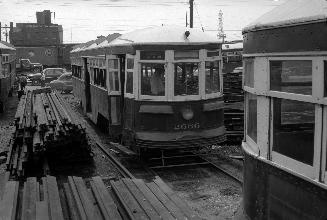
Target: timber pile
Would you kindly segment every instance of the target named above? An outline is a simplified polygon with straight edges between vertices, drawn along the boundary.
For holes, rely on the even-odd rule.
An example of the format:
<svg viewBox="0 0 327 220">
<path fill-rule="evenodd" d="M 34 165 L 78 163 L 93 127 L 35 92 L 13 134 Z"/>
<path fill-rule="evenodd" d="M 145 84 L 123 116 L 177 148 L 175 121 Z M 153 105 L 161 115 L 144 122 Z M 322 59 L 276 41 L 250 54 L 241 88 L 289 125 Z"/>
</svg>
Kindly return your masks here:
<svg viewBox="0 0 327 220">
<path fill-rule="evenodd" d="M 4 219 L 24 219 L 45 220 L 49 219 L 64 220 L 77 220 L 82 219 L 89 220 L 116 219 L 114 220 L 141 219 L 200 219 L 191 208 L 183 201 L 160 179 L 155 179 L 154 182 L 146 183 L 142 180 L 138 179 L 124 179 L 117 181 L 110 181 L 110 187 L 107 188 L 100 177 L 94 177 L 87 182 L 80 177 L 75 177 L 69 176 L 67 182 L 58 185 L 56 178 L 52 176 L 46 176 L 39 181 L 34 177 L 27 178 L 26 182 L 7 181 L 4 186 L 3 194 L 0 194 L 0 216 Z"/>
<path fill-rule="evenodd" d="M 244 120 L 244 92 L 242 86 L 242 73 L 228 73 L 223 75 L 224 93 L 224 100 L 225 104 L 224 113 L 224 122 L 226 130 L 226 134 L 227 140 L 232 142 L 239 141 L 243 140 Z"/>
<path fill-rule="evenodd" d="M 53 159 L 57 162 L 71 161 L 90 159 L 90 151 L 85 130 L 80 124 L 75 124 L 68 110 L 69 106 L 62 98 L 60 94 L 52 92 L 49 88 L 44 88 L 31 91 L 29 90 L 20 99 L 15 117 L 15 121 L 16 129 L 10 142 L 6 165 L 7 165 L 7 170 L 11 172 L 11 175 L 24 176 L 25 168 L 29 165 L 35 166 L 37 164 L 42 163 L 48 159 Z"/>
</svg>

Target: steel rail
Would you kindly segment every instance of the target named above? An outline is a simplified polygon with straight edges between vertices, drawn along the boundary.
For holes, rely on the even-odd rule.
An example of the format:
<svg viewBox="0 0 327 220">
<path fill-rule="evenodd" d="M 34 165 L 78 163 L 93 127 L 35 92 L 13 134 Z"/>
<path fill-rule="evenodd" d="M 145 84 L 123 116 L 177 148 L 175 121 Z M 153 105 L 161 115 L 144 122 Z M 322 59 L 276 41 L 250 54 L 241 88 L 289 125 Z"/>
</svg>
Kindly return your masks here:
<svg viewBox="0 0 327 220">
<path fill-rule="evenodd" d="M 220 166 L 214 163 L 207 159 L 202 156 L 199 157 L 204 160 L 209 164 L 213 166 L 220 171 L 226 175 L 230 177 L 242 185 L 243 184 L 243 180 L 242 180 L 228 171 L 227 169 L 223 168 Z"/>
<path fill-rule="evenodd" d="M 123 177 L 128 178 L 135 179 L 134 175 L 128 171 L 126 167 L 121 164 L 113 155 L 111 155 L 103 145 L 97 141 L 96 140 L 96 144 L 103 153 L 105 153 L 105 154 L 115 166 L 121 174 Z"/>
</svg>

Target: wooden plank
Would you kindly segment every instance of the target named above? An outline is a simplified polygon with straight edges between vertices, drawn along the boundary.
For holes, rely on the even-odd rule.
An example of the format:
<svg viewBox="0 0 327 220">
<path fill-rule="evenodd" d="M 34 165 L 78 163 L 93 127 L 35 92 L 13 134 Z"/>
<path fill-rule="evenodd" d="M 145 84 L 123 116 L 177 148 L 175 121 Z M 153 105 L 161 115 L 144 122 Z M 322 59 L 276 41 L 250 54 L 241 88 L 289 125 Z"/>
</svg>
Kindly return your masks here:
<svg viewBox="0 0 327 220">
<path fill-rule="evenodd" d="M 99 176 L 97 177 L 93 177 L 91 182 L 91 189 L 92 189 L 96 199 L 99 204 L 100 207 L 102 212 L 108 214 L 104 214 L 104 216 L 109 216 L 111 220 L 112 219 L 117 219 L 117 220 L 121 219 L 121 217 L 118 211 L 118 209 L 114 202 L 113 198 L 112 198 L 104 184 L 101 178 Z"/>
<path fill-rule="evenodd" d="M 48 176 L 46 177 L 48 193 L 48 198 L 50 210 L 50 213 L 51 219 L 62 220 L 64 219 L 62 211 L 62 208 L 60 203 L 59 192 L 58 190 L 56 178 L 52 176 Z"/>
<path fill-rule="evenodd" d="M 76 187 L 74 182 L 73 177 L 69 176 L 68 179 L 69 185 L 72 192 L 73 197 L 76 204 L 77 210 L 78 210 L 79 218 L 82 220 L 87 220 L 86 214 L 85 212 L 81 201 Z"/>
<path fill-rule="evenodd" d="M 13 220 L 16 218 L 17 210 L 17 205 L 19 186 L 19 182 L 13 181 L 9 181 L 6 183 L 5 192 L 3 196 L 3 200 L 1 200 L 0 205 L 0 215 L 2 219 L 7 220 Z"/>
<path fill-rule="evenodd" d="M 50 220 L 49 215 L 48 209 L 48 205 L 47 201 L 37 201 L 36 204 L 36 220 Z"/>
<path fill-rule="evenodd" d="M 92 192 L 95 199 L 99 207 L 99 209 L 103 218 L 106 220 L 108 220 L 112 219 L 109 215 L 109 214 L 106 209 L 106 208 L 103 203 L 100 196 L 98 191 L 95 186 L 93 181 L 90 182 Z"/>
<path fill-rule="evenodd" d="M 151 190 L 163 205 L 168 209 L 171 214 L 175 216 L 175 218 L 180 219 L 189 219 L 183 213 L 176 205 L 175 203 L 168 198 L 166 194 L 163 193 L 157 185 L 153 182 L 149 183 L 146 183 L 147 187 Z"/>
<path fill-rule="evenodd" d="M 92 190 L 88 188 L 87 190 L 88 192 L 88 196 L 90 199 L 92 203 L 95 210 L 95 214 L 98 220 L 99 219 L 103 219 L 101 214 L 100 209 L 96 200 L 93 193 L 92 194 Z"/>
<path fill-rule="evenodd" d="M 145 184 L 144 181 L 143 181 L 139 179 L 132 179 L 132 180 L 134 183 L 143 194 L 150 202 L 154 208 L 164 220 L 175 220 L 175 218 L 168 210 L 158 199 L 152 192 Z"/>
<path fill-rule="evenodd" d="M 22 207 L 22 219 L 25 220 L 35 219 L 36 217 L 36 197 L 37 191 L 36 186 L 37 188 L 36 182 L 36 178 L 34 177 L 29 177 L 25 183 L 24 184 L 23 198 Z"/>
<path fill-rule="evenodd" d="M 86 214 L 87 218 L 92 220 L 96 219 L 100 219 L 99 218 L 96 214 L 96 212 L 94 208 L 91 200 L 88 195 L 87 189 L 82 178 L 80 177 L 73 177 L 74 182 L 76 186 L 77 191 L 81 201 Z"/>
<path fill-rule="evenodd" d="M 70 188 L 67 182 L 63 184 L 64 190 L 64 191 L 66 198 L 68 206 L 69 216 L 71 220 L 79 220 L 79 216 L 75 201 L 74 200 L 71 189 Z"/>
<path fill-rule="evenodd" d="M 161 219 L 159 215 L 152 206 L 151 204 L 135 185 L 132 181 L 131 179 L 123 178 L 122 181 L 128 189 L 132 194 L 142 208 L 150 219 Z"/>
<path fill-rule="evenodd" d="M 110 183 L 116 196 L 118 197 L 121 203 L 131 219 L 137 219 L 135 220 L 144 219 L 149 219 L 144 211 L 140 206 L 133 196 L 128 190 L 122 181 L 118 181 L 114 182 L 115 181 L 110 181 Z"/>
<path fill-rule="evenodd" d="M 198 217 L 195 212 L 187 205 L 185 201 L 184 201 L 179 197 L 176 194 L 165 182 L 163 182 L 161 178 L 157 177 L 154 180 L 154 182 L 165 194 L 169 196 L 172 201 L 178 206 L 189 219 L 199 219 L 199 215 Z"/>
<path fill-rule="evenodd" d="M 5 189 L 6 184 L 9 179 L 10 172 L 9 174 L 8 170 L 7 172 L 3 173 L 0 174 L 0 200 L 2 199 Z"/>
</svg>

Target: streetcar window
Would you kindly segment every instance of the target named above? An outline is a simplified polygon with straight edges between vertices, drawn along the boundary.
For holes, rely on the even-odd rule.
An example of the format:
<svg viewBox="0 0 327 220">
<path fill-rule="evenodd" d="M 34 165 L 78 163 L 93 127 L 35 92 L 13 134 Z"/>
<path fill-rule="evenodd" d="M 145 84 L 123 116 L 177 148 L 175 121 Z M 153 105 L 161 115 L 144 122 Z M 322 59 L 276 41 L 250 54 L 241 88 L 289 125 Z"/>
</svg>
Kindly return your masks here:
<svg viewBox="0 0 327 220">
<path fill-rule="evenodd" d="M 244 85 L 250 87 L 254 88 L 254 59 L 252 58 L 245 58 L 244 61 Z"/>
<path fill-rule="evenodd" d="M 119 91 L 119 80 L 118 71 L 110 71 L 109 73 L 109 77 L 110 89 L 113 91 Z"/>
<path fill-rule="evenodd" d="M 175 96 L 182 95 L 198 95 L 199 93 L 199 74 L 198 63 L 176 63 L 175 66 L 174 88 L 174 92 Z"/>
<path fill-rule="evenodd" d="M 212 57 L 219 56 L 219 51 L 207 51 L 207 57 Z"/>
<path fill-rule="evenodd" d="M 128 58 L 127 61 L 127 69 L 133 69 L 134 67 L 134 59 L 132 59 Z"/>
<path fill-rule="evenodd" d="M 165 60 L 165 51 L 141 51 L 140 54 L 140 59 L 143 60 Z"/>
<path fill-rule="evenodd" d="M 95 68 L 94 71 L 94 84 L 102 87 L 106 88 L 106 70 Z"/>
<path fill-rule="evenodd" d="M 189 50 L 191 51 L 175 51 L 174 55 L 174 59 L 176 60 L 187 59 L 199 59 L 199 51 L 195 51 Z"/>
<path fill-rule="evenodd" d="M 130 93 L 133 94 L 133 72 L 127 72 L 126 75 L 126 93 Z"/>
<path fill-rule="evenodd" d="M 324 95 L 326 98 L 327 94 L 327 61 L 324 61 Z"/>
<path fill-rule="evenodd" d="M 205 88 L 206 94 L 208 94 L 215 93 L 220 91 L 220 87 L 219 72 L 219 61 L 214 61 L 212 62 L 205 62 L 205 78 L 206 76 L 205 84 Z"/>
<path fill-rule="evenodd" d="M 141 95 L 163 96 L 165 95 L 165 71 L 164 64 L 146 63 L 142 63 L 141 66 Z"/>
<path fill-rule="evenodd" d="M 257 142 L 257 96 L 253 94 L 249 93 L 247 93 L 247 134 L 253 141 Z"/>
<path fill-rule="evenodd" d="M 277 152 L 291 158 L 306 164 L 313 165 L 314 143 L 314 130 L 315 112 L 315 108 L 314 104 L 309 103 L 290 100 L 274 98 L 273 107 L 273 151 Z"/>
<path fill-rule="evenodd" d="M 301 94 L 310 95 L 312 94 L 312 61 L 308 60 L 285 60 L 281 61 L 270 61 L 270 90 L 285 92 Z"/>
<path fill-rule="evenodd" d="M 109 68 L 114 69 L 118 69 L 118 59 L 109 59 L 108 62 Z"/>
</svg>

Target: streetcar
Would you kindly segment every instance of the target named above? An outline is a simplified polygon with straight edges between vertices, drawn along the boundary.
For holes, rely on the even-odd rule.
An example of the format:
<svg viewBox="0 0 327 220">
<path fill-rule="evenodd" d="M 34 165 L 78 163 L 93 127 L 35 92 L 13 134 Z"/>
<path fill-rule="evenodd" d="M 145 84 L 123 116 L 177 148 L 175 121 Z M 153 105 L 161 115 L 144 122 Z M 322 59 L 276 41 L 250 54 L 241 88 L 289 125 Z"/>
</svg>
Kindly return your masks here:
<svg viewBox="0 0 327 220">
<path fill-rule="evenodd" d="M 248 26 L 243 29 L 244 49 L 243 58 L 245 101 L 245 136 L 242 146 L 245 152 L 244 169 L 243 201 L 245 214 L 251 219 L 274 219 L 278 220 L 303 219 L 327 219 L 327 90 L 327 1 L 323 0 L 290 0 L 264 15 Z"/>
<path fill-rule="evenodd" d="M 2 41 L 0 41 L 0 114 L 4 111 L 8 97 L 12 94 L 15 80 L 15 59 L 16 55 L 14 46 L 6 42 Z"/>
<path fill-rule="evenodd" d="M 166 150 L 180 148 L 197 148 L 217 144 L 225 141 L 225 132 L 223 115 L 222 68 L 221 42 L 201 30 L 175 26 L 161 26 L 137 30 L 123 35 L 114 34 L 76 46 L 71 52 L 73 80 L 73 93 L 80 101 L 84 112 L 94 123 L 106 130 L 111 138 L 130 147 L 139 154 L 154 149 Z"/>
</svg>

